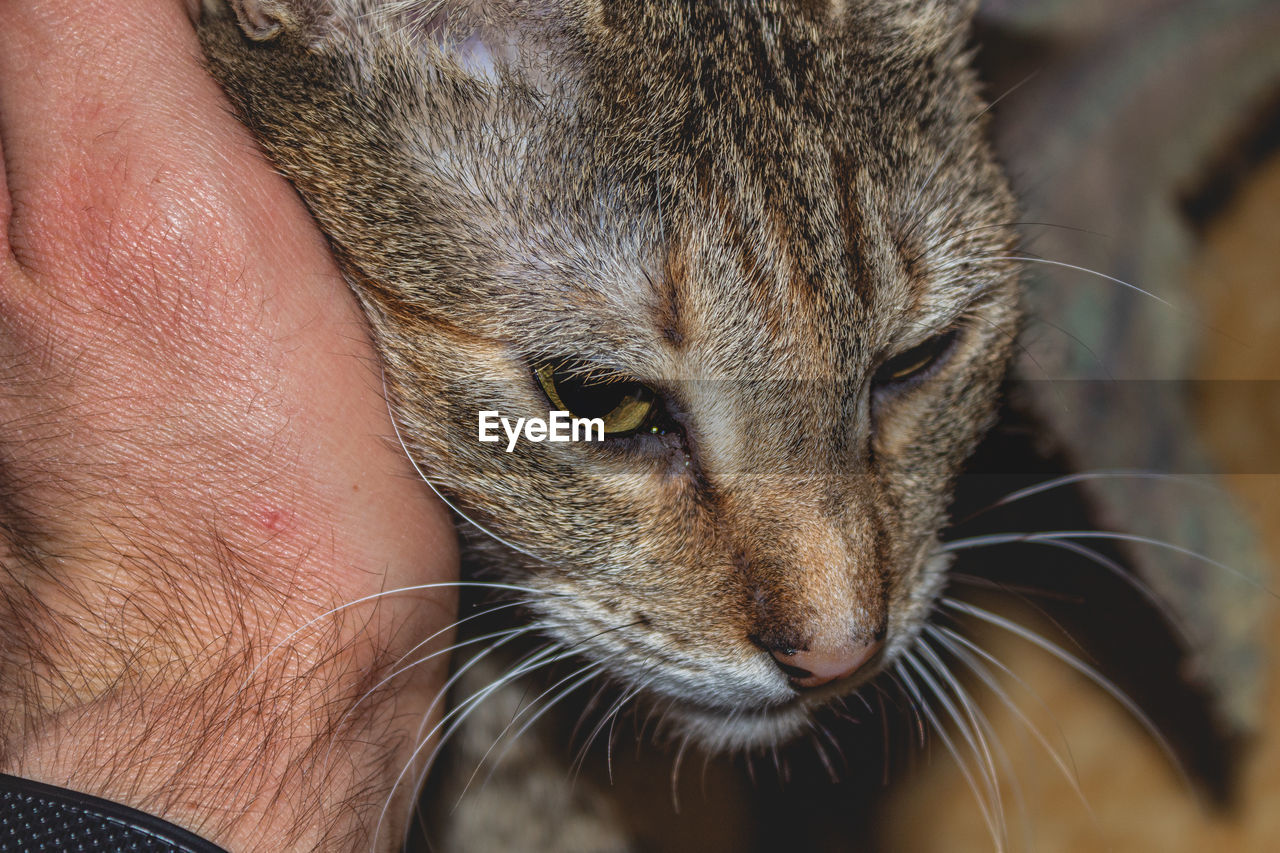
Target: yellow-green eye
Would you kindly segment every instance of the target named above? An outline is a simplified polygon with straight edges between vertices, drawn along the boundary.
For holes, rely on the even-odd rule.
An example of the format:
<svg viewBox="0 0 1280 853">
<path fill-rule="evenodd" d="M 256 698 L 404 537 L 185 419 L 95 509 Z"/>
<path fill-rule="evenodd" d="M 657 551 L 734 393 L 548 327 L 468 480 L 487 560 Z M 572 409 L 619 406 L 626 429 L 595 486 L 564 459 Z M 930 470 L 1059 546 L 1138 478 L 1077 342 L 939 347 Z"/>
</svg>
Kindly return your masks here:
<svg viewBox="0 0 1280 853">
<path fill-rule="evenodd" d="M 953 328 L 891 358 L 884 362 L 876 372 L 873 378 L 873 383 L 880 386 L 896 384 L 910 381 L 924 376 L 934 367 L 940 364 L 952 349 L 959 335 L 959 328 Z"/>
<path fill-rule="evenodd" d="M 565 411 L 578 418 L 600 418 L 604 423 L 605 435 L 620 435 L 635 431 L 646 423 L 656 406 L 656 396 L 652 389 L 640 382 L 615 374 L 600 375 L 566 363 L 544 363 L 535 367 L 534 372 L 538 382 L 554 408 Z"/>
</svg>

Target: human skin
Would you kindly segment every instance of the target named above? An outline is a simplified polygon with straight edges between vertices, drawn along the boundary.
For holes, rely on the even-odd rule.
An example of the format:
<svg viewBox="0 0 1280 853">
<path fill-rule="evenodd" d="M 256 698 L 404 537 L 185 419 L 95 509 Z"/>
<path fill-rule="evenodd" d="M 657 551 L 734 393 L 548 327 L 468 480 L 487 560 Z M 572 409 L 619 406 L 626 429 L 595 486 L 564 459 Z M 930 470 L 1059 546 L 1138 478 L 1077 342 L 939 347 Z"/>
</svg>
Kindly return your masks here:
<svg viewBox="0 0 1280 853">
<path fill-rule="evenodd" d="M 453 623 L 457 554 L 451 522 L 396 446 L 369 334 L 321 236 L 292 190 L 265 162 L 201 66 L 191 7 L 178 0 L 0 0 L 0 527 L 0 770 L 131 804 L 190 829 L 231 850 L 367 849 L 386 802 L 397 791 L 375 842 L 394 848 L 409 813 L 410 782 L 394 783 L 411 760 L 421 719 L 444 681 L 445 654 L 413 668 L 357 702 L 414 644 Z M 325 615 L 332 608 L 385 591 L 437 583 L 444 587 L 393 593 Z"/>
</svg>

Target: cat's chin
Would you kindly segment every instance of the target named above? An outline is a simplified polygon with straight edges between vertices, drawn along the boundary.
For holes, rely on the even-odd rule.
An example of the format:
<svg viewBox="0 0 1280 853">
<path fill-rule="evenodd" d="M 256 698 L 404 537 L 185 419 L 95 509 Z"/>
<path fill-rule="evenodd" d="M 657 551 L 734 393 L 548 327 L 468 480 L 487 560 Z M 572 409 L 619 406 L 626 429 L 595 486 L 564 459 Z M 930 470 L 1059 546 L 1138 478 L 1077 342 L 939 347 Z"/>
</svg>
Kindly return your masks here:
<svg viewBox="0 0 1280 853">
<path fill-rule="evenodd" d="M 811 709 L 798 701 L 775 706 L 729 711 L 688 706 L 674 706 L 669 713 L 667 722 L 678 736 L 700 745 L 710 752 L 738 752 L 774 746 L 793 739 L 806 731 L 812 718 Z"/>
</svg>

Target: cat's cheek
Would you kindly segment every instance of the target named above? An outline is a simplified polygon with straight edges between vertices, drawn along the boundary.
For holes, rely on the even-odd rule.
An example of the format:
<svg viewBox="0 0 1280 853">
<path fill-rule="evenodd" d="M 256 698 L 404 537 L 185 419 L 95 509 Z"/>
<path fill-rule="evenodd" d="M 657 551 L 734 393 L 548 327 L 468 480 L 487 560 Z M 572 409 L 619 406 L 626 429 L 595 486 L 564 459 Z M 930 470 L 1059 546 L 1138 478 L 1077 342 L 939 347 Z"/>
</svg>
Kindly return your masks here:
<svg viewBox="0 0 1280 853">
<path fill-rule="evenodd" d="M 947 573 L 954 559 L 953 553 L 938 552 L 938 541 L 931 537 L 922 549 L 918 570 L 899 585 L 899 592 L 891 606 L 890 627 L 883 659 L 883 666 L 889 666 L 913 646 L 936 607 L 946 583 Z"/>
</svg>

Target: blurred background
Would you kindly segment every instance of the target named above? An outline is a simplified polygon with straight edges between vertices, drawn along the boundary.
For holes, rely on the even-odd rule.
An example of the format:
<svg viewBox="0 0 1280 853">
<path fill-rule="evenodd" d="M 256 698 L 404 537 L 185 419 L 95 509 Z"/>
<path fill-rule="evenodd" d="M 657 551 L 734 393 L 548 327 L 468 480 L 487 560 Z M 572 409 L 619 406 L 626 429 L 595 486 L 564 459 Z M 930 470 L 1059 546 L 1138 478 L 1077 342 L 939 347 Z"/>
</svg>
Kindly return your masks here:
<svg viewBox="0 0 1280 853">
<path fill-rule="evenodd" d="M 1046 424 L 1067 471 L 1139 469 L 1222 483 L 1221 493 L 1180 481 L 1118 476 L 1083 483 L 1081 495 L 1099 527 L 1152 537 L 1205 554 L 1229 570 L 1160 546 L 1124 542 L 1119 556 L 1156 600 L 1177 641 L 1163 652 L 1144 646 L 1141 618 L 1113 606 L 1115 590 L 1059 595 L 1057 611 L 1035 552 L 987 557 L 960 571 L 999 576 L 982 603 L 1042 634 L 1118 681 L 1169 738 L 1190 778 L 1185 781 L 1136 718 L 1095 684 L 1033 645 L 993 626 L 969 632 L 1020 680 L 1003 679 L 1017 713 L 980 684 L 970 686 L 1009 758 L 999 790 L 1009 822 L 1009 847 L 1041 851 L 1262 851 L 1280 849 L 1280 632 L 1275 605 L 1280 563 L 1280 4 L 1274 0 L 1071 0 L 986 0 L 979 17 L 980 62 L 993 100 L 994 133 L 1023 203 L 1030 310 L 1020 369 L 1020 399 Z M 993 850 L 992 836 L 956 763 L 935 745 L 890 791 L 875 822 L 883 850 Z M 1043 507 L 1043 529 L 1062 529 L 1057 507 Z M 1060 767 L 1029 726 L 1044 734 L 1067 768 Z M 1084 573 L 1082 560 L 1053 569 L 1058 575 Z M 1075 625 L 1062 625 L 1061 610 L 1077 612 Z"/>
</svg>

